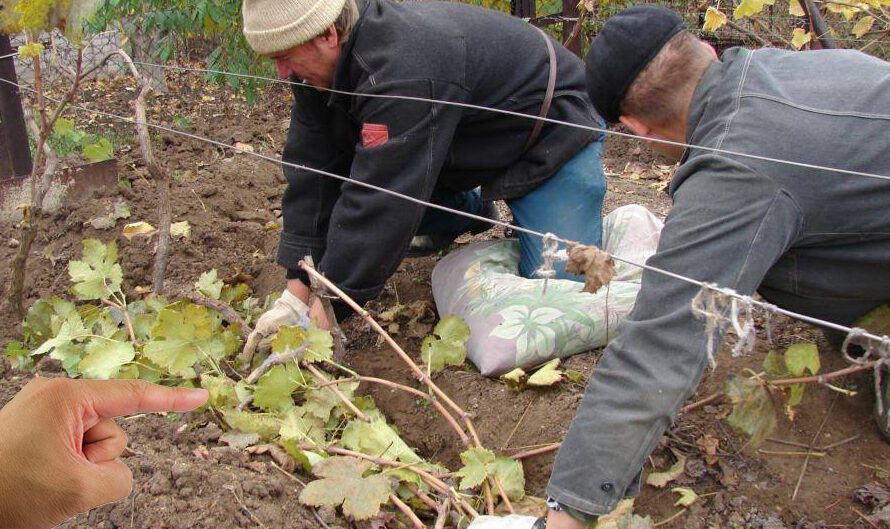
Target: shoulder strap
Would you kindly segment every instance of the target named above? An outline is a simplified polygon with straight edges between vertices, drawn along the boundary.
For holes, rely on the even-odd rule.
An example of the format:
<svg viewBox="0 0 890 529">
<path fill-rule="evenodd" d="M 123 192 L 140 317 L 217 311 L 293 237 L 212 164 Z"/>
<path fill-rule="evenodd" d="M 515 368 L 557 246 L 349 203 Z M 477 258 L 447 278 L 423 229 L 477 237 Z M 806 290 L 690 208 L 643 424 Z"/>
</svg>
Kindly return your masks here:
<svg viewBox="0 0 890 529">
<path fill-rule="evenodd" d="M 551 107 L 556 85 L 558 65 L 556 51 L 552 40 L 542 29 L 535 27 L 543 38 L 548 49 L 549 57 L 549 77 L 547 89 L 540 113 L 538 118 L 547 118 Z M 526 151 L 534 145 L 541 133 L 545 122 L 539 119 L 535 124 L 525 148 Z"/>
</svg>

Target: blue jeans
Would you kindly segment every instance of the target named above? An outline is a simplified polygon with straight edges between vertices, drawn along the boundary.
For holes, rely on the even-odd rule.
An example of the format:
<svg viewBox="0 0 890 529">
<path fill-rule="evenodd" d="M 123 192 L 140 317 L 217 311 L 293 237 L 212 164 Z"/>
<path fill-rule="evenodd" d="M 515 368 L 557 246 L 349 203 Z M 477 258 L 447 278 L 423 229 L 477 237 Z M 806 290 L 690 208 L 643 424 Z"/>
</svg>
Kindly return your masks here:
<svg viewBox="0 0 890 529">
<path fill-rule="evenodd" d="M 602 236 L 602 208 L 607 186 L 601 163 L 603 142 L 597 141 L 585 148 L 569 161 L 553 176 L 525 196 L 507 201 L 514 217 L 514 223 L 521 227 L 545 233 L 553 233 L 562 238 L 589 245 L 601 246 Z M 468 230 L 475 221 L 438 210 L 428 209 L 418 230 L 417 235 L 460 233 Z M 527 278 L 535 278 L 535 272 L 543 265 L 543 242 L 540 237 L 519 233 L 520 249 L 520 275 Z M 483 203 L 478 189 L 459 193 L 435 192 L 431 202 L 478 215 L 482 211 Z M 556 264 L 557 278 L 584 282 L 583 277 L 565 273 L 564 264 Z"/>
</svg>

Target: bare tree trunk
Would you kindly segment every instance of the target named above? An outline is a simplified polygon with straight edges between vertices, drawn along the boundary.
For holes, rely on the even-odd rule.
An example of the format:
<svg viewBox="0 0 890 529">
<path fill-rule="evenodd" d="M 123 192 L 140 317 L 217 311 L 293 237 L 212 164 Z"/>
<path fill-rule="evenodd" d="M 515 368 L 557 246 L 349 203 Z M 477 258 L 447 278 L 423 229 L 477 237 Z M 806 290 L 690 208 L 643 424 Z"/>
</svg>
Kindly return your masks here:
<svg viewBox="0 0 890 529">
<path fill-rule="evenodd" d="M 46 100 L 43 91 L 43 80 L 40 57 L 34 58 L 35 89 L 40 121 L 39 126 L 29 107 L 25 109 L 26 121 L 36 139 L 37 150 L 30 178 L 31 205 L 24 215 L 20 246 L 10 265 L 11 274 L 10 287 L 7 302 L 10 309 L 20 318 L 24 318 L 24 284 L 27 273 L 27 263 L 33 244 L 36 239 L 42 214 L 44 199 L 49 189 L 58 164 L 58 158 L 48 145 L 47 140 L 56 122 L 68 105 L 75 100 L 81 78 L 83 54 L 81 49 L 78 53 L 76 72 L 71 89 L 52 115 L 48 117 Z M 42 175 L 38 178 L 41 165 L 44 165 Z"/>
<path fill-rule="evenodd" d="M 135 29 L 129 36 L 130 51 L 132 55 L 132 59 L 141 63 L 156 63 L 157 59 L 152 52 L 156 48 L 161 36 L 160 30 L 156 27 L 151 30 L 146 32 L 142 26 L 138 24 L 134 24 Z M 168 89 L 164 69 L 158 66 L 147 66 L 143 65 L 139 65 L 139 71 L 143 72 L 139 79 L 143 77 L 148 80 L 151 89 L 160 94 L 168 94 Z"/>
<path fill-rule="evenodd" d="M 172 221 L 172 209 L 170 199 L 171 179 L 161 168 L 157 163 L 153 154 L 147 123 L 145 97 L 152 88 L 150 79 L 140 74 L 131 57 L 123 49 L 117 52 L 124 58 L 140 86 L 140 90 L 135 102 L 136 123 L 137 135 L 144 160 L 157 187 L 159 212 L 158 241 L 153 272 L 153 292 L 159 295 L 163 293 L 166 271 L 169 259 L 170 245 L 170 228 Z"/>
</svg>

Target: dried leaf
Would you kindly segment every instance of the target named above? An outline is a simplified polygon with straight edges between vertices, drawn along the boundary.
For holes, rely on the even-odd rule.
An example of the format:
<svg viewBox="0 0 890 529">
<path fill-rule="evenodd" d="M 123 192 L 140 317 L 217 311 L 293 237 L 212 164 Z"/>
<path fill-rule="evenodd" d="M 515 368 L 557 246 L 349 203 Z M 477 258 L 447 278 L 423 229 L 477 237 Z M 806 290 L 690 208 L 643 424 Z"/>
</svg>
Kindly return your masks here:
<svg viewBox="0 0 890 529">
<path fill-rule="evenodd" d="M 734 376 L 726 380 L 726 394 L 731 400 L 734 406 L 732 414 L 728 417 L 727 421 L 733 428 L 750 436 L 752 447 L 756 448 L 776 427 L 776 413 L 771 396 L 761 382 Z"/>
<path fill-rule="evenodd" d="M 548 362 L 528 378 L 527 385 L 535 387 L 542 387 L 553 386 L 562 380 L 563 373 L 557 369 L 560 362 L 559 358 Z"/>
<path fill-rule="evenodd" d="M 510 389 L 517 391 L 521 391 L 525 384 L 526 379 L 528 378 L 526 372 L 520 368 L 517 368 L 499 377 Z"/>
<path fill-rule="evenodd" d="M 611 256 L 595 247 L 579 245 L 569 249 L 569 260 L 566 266 L 566 273 L 585 276 L 585 283 L 584 292 L 595 293 L 603 286 L 609 283 L 615 275 L 615 265 Z"/>
<path fill-rule="evenodd" d="M 189 238 L 191 234 L 191 227 L 188 221 L 182 221 L 171 224 L 170 229 L 170 233 L 171 237 L 182 238 L 182 239 Z"/>
<path fill-rule="evenodd" d="M 680 498 L 675 502 L 674 506 L 689 507 L 698 500 L 698 496 L 695 491 L 689 488 L 680 487 L 672 488 L 672 492 L 679 494 Z"/>
<path fill-rule="evenodd" d="M 727 18 L 725 14 L 716 8 L 709 6 L 704 17 L 704 23 L 702 29 L 705 31 L 717 31 L 726 24 Z"/>
<path fill-rule="evenodd" d="M 657 488 L 664 488 L 671 482 L 683 475 L 685 469 L 686 459 L 684 456 L 679 456 L 677 461 L 671 468 L 664 472 L 651 473 L 647 476 L 646 483 L 647 484 Z"/>
<path fill-rule="evenodd" d="M 153 235 L 157 231 L 155 227 L 146 222 L 138 222 L 134 223 L 131 223 L 124 226 L 122 233 L 124 237 L 130 240 L 138 236 L 148 236 Z"/>
<path fill-rule="evenodd" d="M 704 456 L 707 464 L 713 466 L 718 462 L 717 451 L 719 444 L 719 439 L 716 438 L 709 434 L 705 434 L 696 441 L 696 445 Z"/>
<path fill-rule="evenodd" d="M 634 499 L 625 499 L 618 503 L 617 507 L 610 513 L 604 516 L 600 516 L 595 526 L 595 529 L 618 529 L 618 523 L 621 519 L 632 515 L 634 503 Z"/>
<path fill-rule="evenodd" d="M 792 33 L 792 38 L 791 42 L 793 47 L 798 50 L 808 43 L 812 41 L 813 34 L 801 28 L 795 28 Z"/>
<path fill-rule="evenodd" d="M 800 0 L 789 0 L 789 15 L 796 16 L 800 17 L 805 16 L 805 13 L 799 1 Z"/>
<path fill-rule="evenodd" d="M 261 437 L 258 434 L 253 432 L 249 433 L 244 433 L 237 431 L 231 431 L 220 436 L 219 441 L 237 450 L 243 450 L 259 442 Z"/>
<path fill-rule="evenodd" d="M 874 25 L 875 21 L 874 16 L 866 15 L 857 22 L 852 29 L 852 33 L 858 38 L 861 38 L 867 34 L 871 31 Z"/>
</svg>

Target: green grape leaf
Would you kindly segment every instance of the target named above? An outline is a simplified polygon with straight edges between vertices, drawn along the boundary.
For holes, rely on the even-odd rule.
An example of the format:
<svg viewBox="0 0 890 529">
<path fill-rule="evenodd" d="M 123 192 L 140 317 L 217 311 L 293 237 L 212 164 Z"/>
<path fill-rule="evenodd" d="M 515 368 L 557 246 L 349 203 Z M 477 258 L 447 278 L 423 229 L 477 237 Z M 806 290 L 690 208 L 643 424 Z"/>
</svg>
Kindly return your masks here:
<svg viewBox="0 0 890 529">
<path fill-rule="evenodd" d="M 318 328 L 313 322 L 309 327 L 307 334 L 309 342 L 309 346 L 306 352 L 303 356 L 303 360 L 309 363 L 317 363 L 332 360 L 333 356 L 333 338 L 330 331 Z"/>
<path fill-rule="evenodd" d="M 801 343 L 790 346 L 786 351 L 784 355 L 785 366 L 790 374 L 797 377 L 803 376 L 805 371 L 809 371 L 811 375 L 816 375 L 819 371 L 821 367 L 818 348 L 815 343 Z"/>
<path fill-rule="evenodd" d="M 460 456 L 462 462 L 464 466 L 454 474 L 461 477 L 460 490 L 468 490 L 480 486 L 490 474 L 491 470 L 489 467 L 494 464 L 496 458 L 494 453 L 490 450 L 482 448 L 474 448 L 463 452 Z"/>
<path fill-rule="evenodd" d="M 224 285 L 223 281 L 218 279 L 216 268 L 204 273 L 203 273 L 195 284 L 196 290 L 206 297 L 216 300 L 220 299 Z"/>
<path fill-rule="evenodd" d="M 786 372 L 782 357 L 775 350 L 770 350 L 764 359 L 763 366 L 765 372 L 770 375 L 776 377 L 783 376 Z"/>
<path fill-rule="evenodd" d="M 208 403 L 211 407 L 219 409 L 234 407 L 238 406 L 241 401 L 236 394 L 234 382 L 227 377 L 221 377 L 202 373 L 200 381 L 201 387 L 207 390 L 209 394 Z"/>
<path fill-rule="evenodd" d="M 313 468 L 313 473 L 322 478 L 307 485 L 300 494 L 300 501 L 308 506 L 342 506 L 344 514 L 358 520 L 363 520 L 371 518 L 380 512 L 381 505 L 387 502 L 393 491 L 392 481 L 385 475 L 377 474 L 365 475 L 375 467 L 369 461 L 345 457 L 333 457 L 320 462 Z"/>
<path fill-rule="evenodd" d="M 231 305 L 236 303 L 243 302 L 247 299 L 250 293 L 250 287 L 244 283 L 239 283 L 235 285 L 224 285 L 221 290 L 219 299 L 224 302 Z"/>
<path fill-rule="evenodd" d="M 349 449 L 369 455 L 399 461 L 410 464 L 423 462 L 421 458 L 405 443 L 394 429 L 383 420 L 374 420 L 367 422 L 356 419 L 348 423 L 341 436 L 341 443 Z"/>
<path fill-rule="evenodd" d="M 428 336 L 423 341 L 421 347 L 421 357 L 428 366 L 431 372 L 437 372 L 442 370 L 448 365 L 462 365 L 466 357 L 466 349 L 464 345 L 439 339 L 433 336 Z"/>
<path fill-rule="evenodd" d="M 563 373 L 557 369 L 557 368 L 560 363 L 560 359 L 555 359 L 548 362 L 537 371 L 529 377 L 527 382 L 529 386 L 540 387 L 553 386 L 562 380 Z"/>
<path fill-rule="evenodd" d="M 99 162 L 111 159 L 113 157 L 114 151 L 112 143 L 106 138 L 100 138 L 96 143 L 88 144 L 83 147 L 83 153 L 84 157 L 91 162 Z"/>
<path fill-rule="evenodd" d="M 47 340 L 30 354 L 33 356 L 40 356 L 68 345 L 75 341 L 84 339 L 88 333 L 80 316 L 74 311 L 61 323 L 54 337 Z M 64 352 L 59 354 L 64 357 Z M 63 358 L 56 358 L 61 360 Z"/>
<path fill-rule="evenodd" d="M 456 315 L 451 314 L 444 317 L 436 326 L 433 332 L 442 340 L 455 342 L 464 343 L 470 338 L 470 328 L 464 320 Z"/>
<path fill-rule="evenodd" d="M 279 434 L 282 439 L 300 442 L 307 440 L 316 445 L 320 446 L 324 446 L 326 442 L 326 434 L 323 422 L 302 407 L 296 407 L 287 411 L 279 429 Z"/>
<path fill-rule="evenodd" d="M 294 406 L 293 393 L 302 383 L 305 379 L 299 367 L 294 362 L 286 365 L 274 366 L 258 380 L 254 393 L 254 405 L 271 412 L 278 411 L 283 412 Z"/>
<path fill-rule="evenodd" d="M 432 372 L 437 372 L 451 365 L 462 365 L 466 359 L 466 343 L 470 335 L 470 330 L 466 322 L 456 315 L 447 315 L 437 324 L 432 335 L 424 339 L 421 346 L 421 357 Z"/>
<path fill-rule="evenodd" d="M 58 297 L 54 297 L 47 300 L 43 299 L 39 300 L 32 305 L 23 323 L 23 332 L 26 343 L 33 345 L 39 345 L 56 335 L 60 327 L 70 314 L 78 312 L 75 305 Z"/>
<path fill-rule="evenodd" d="M 657 488 L 664 488 L 671 482 L 682 476 L 685 471 L 686 458 L 682 456 L 679 456 L 677 461 L 665 472 L 659 472 L 651 473 L 647 476 L 646 483 L 647 484 Z"/>
<path fill-rule="evenodd" d="M 499 377 L 509 388 L 515 391 L 521 391 L 525 385 L 528 376 L 524 370 L 520 368 L 517 368 Z"/>
<path fill-rule="evenodd" d="M 520 461 L 504 457 L 497 457 L 494 462 L 490 467 L 494 476 L 498 479 L 509 499 L 515 501 L 521 500 L 525 495 L 525 484 L 524 471 Z"/>
<path fill-rule="evenodd" d="M 307 331 L 298 326 L 283 326 L 279 328 L 278 332 L 272 342 L 272 352 L 281 355 L 290 353 L 308 342 L 307 348 L 302 355 L 302 360 L 311 363 L 324 362 L 332 359 L 333 351 L 333 339 L 329 331 L 321 330 L 312 323 Z"/>
<path fill-rule="evenodd" d="M 236 410 L 232 409 L 223 411 L 223 416 L 227 424 L 232 428 L 238 430 L 243 433 L 255 433 L 264 439 L 269 440 L 277 436 L 281 426 L 281 420 L 267 414 L 254 413 Z"/>
<path fill-rule="evenodd" d="M 795 407 L 799 405 L 802 401 L 806 386 L 803 384 L 795 384 L 790 386 L 790 390 L 788 398 L 785 405 L 785 412 L 789 419 L 793 421 L 796 413 Z"/>
<path fill-rule="evenodd" d="M 676 501 L 674 505 L 684 507 L 689 507 L 698 500 L 699 496 L 692 489 L 683 487 L 672 487 L 672 492 L 679 494 L 680 498 Z"/>
<path fill-rule="evenodd" d="M 771 396 L 765 387 L 758 381 L 733 376 L 726 381 L 725 390 L 726 394 L 733 403 L 733 411 L 727 421 L 733 428 L 751 437 L 751 445 L 756 448 L 776 427 L 776 413 Z"/>
<path fill-rule="evenodd" d="M 310 472 L 315 465 L 326 458 L 314 452 L 301 449 L 297 441 L 290 439 L 282 439 L 278 442 L 293 459 L 301 465 L 302 469 L 306 472 Z"/>
<path fill-rule="evenodd" d="M 30 355 L 30 351 L 20 342 L 16 341 L 11 341 L 6 344 L 4 352 L 4 356 L 9 360 L 13 368 L 25 371 L 33 369 L 34 362 Z"/>
<path fill-rule="evenodd" d="M 100 338 L 92 339 L 86 346 L 85 351 L 86 356 L 80 361 L 79 370 L 84 378 L 105 380 L 116 378 L 121 368 L 135 359 L 136 352 L 131 342 L 127 341 L 117 341 Z"/>
<path fill-rule="evenodd" d="M 120 380 L 135 380 L 140 379 L 140 366 L 133 364 L 127 364 L 129 365 L 122 366 L 114 378 Z"/>
<path fill-rule="evenodd" d="M 85 300 L 105 299 L 110 298 L 112 294 L 120 292 L 120 288 L 123 275 L 121 267 L 117 262 L 117 246 L 113 240 L 106 245 L 95 239 L 88 239 L 83 241 L 83 252 L 81 261 L 70 261 L 69 266 L 69 275 L 74 284 L 72 290 L 78 299 Z"/>
<path fill-rule="evenodd" d="M 183 308 L 174 307 L 162 309 L 151 332 L 152 340 L 144 346 L 143 352 L 146 357 L 173 375 L 184 376 L 191 372 L 191 366 L 200 361 L 217 361 L 236 351 L 241 339 L 233 339 L 231 329 L 223 329 L 220 315 L 204 307 L 187 303 Z"/>
<path fill-rule="evenodd" d="M 74 121 L 63 117 L 59 117 L 53 126 L 53 133 L 60 136 L 72 135 L 75 131 L 75 125 Z"/>
<path fill-rule="evenodd" d="M 569 369 L 564 374 L 568 380 L 575 384 L 583 384 L 586 380 L 585 374 L 577 370 L 573 370 Z"/>
<path fill-rule="evenodd" d="M 320 388 L 307 391 L 305 395 L 305 401 L 303 405 L 305 409 L 326 423 L 330 419 L 331 413 L 335 408 L 341 407 L 345 411 L 345 407 L 335 393 L 328 388 Z M 354 392 L 358 387 L 358 383 L 338 384 L 339 391 L 348 399 L 351 399 Z"/>
</svg>

